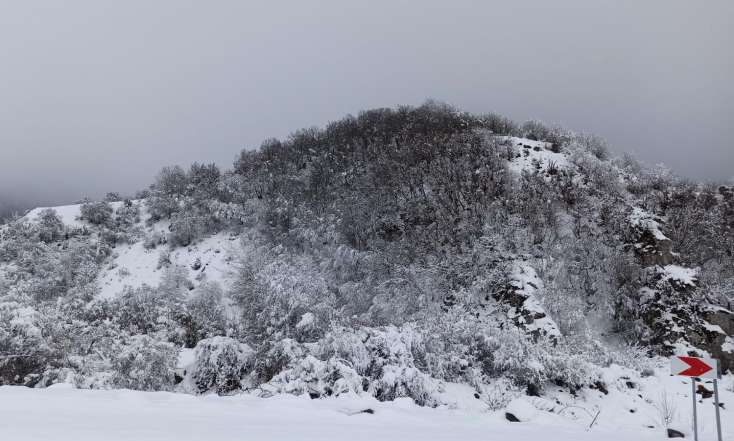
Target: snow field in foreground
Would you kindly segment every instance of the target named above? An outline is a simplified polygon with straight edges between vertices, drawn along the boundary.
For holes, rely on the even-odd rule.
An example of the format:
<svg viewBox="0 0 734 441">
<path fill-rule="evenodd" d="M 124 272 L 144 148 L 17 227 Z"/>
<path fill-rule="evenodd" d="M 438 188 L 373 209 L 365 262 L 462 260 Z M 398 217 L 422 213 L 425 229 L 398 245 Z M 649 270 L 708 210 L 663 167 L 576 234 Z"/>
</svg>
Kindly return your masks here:
<svg viewBox="0 0 734 441">
<path fill-rule="evenodd" d="M 205 440 L 317 440 L 321 441 L 396 440 L 503 440 L 522 441 L 527 440 L 560 441 L 576 440 L 625 441 L 666 439 L 657 408 L 664 391 L 675 413 L 672 427 L 684 432 L 690 440 L 690 384 L 686 378 L 668 377 L 666 369 L 660 368 L 652 378 L 632 378 L 635 388 L 619 387 L 626 377 L 619 377 L 621 371 L 612 367 L 604 370 L 610 387 L 608 395 L 592 390 L 584 391 L 575 405 L 551 412 L 542 409 L 544 403 L 569 400 L 567 393 L 556 392 L 545 397 L 520 397 L 508 407 L 521 414 L 521 423 L 509 423 L 504 416 L 505 411 L 489 412 L 480 408 L 477 401 L 457 403 L 458 409 L 418 407 L 409 399 L 381 403 L 367 396 L 345 396 L 330 399 L 312 400 L 304 396 L 278 395 L 267 399 L 245 394 L 230 397 L 200 396 L 162 392 L 140 392 L 125 390 L 79 390 L 63 384 L 44 389 L 0 386 L 0 440 L 53 440 L 57 441 L 118 440 L 159 440 L 168 441 Z M 725 440 L 734 436 L 734 393 L 730 392 L 732 377 L 727 377 L 722 383 L 720 400 L 730 406 L 721 413 Z M 713 398 L 698 404 L 700 441 L 715 440 Z M 449 387 L 448 392 L 464 402 L 465 391 Z M 587 431 L 590 420 L 597 410 L 601 410 L 593 429 Z M 372 408 L 373 414 L 361 412 Z"/>
<path fill-rule="evenodd" d="M 319 400 L 290 396 L 278 396 L 266 399 L 245 395 L 230 397 L 200 397 L 162 392 L 150 393 L 127 391 L 101 391 L 79 390 L 59 386 L 44 390 L 9 387 L 0 387 L 0 413 L 4 416 L 0 428 L 0 440 L 53 440 L 57 441 L 116 440 L 318 440 L 322 441 L 341 440 L 463 440 L 565 440 L 620 439 L 613 432 L 604 437 L 571 427 L 554 427 L 533 423 L 508 423 L 500 414 L 470 413 L 438 409 L 421 408 L 405 399 L 390 403 L 381 403 L 369 398 L 359 397 Z M 357 413 L 368 408 L 374 409 L 375 414 Z"/>
</svg>

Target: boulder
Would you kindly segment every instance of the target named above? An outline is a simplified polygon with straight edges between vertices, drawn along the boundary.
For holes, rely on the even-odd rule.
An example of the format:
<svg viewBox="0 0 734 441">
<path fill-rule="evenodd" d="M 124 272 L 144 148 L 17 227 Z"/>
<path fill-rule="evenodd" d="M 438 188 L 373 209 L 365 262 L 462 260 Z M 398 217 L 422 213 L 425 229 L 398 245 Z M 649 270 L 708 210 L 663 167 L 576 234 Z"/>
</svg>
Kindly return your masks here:
<svg viewBox="0 0 734 441">
<path fill-rule="evenodd" d="M 700 395 L 702 399 L 707 399 L 712 397 L 714 392 L 708 389 L 703 385 L 702 384 L 698 384 L 696 393 Z"/>
<path fill-rule="evenodd" d="M 505 417 L 508 421 L 513 422 L 520 422 L 520 421 L 516 416 L 509 412 L 505 412 Z"/>
<path fill-rule="evenodd" d="M 670 428 L 667 429 L 667 434 L 668 438 L 685 438 L 685 435 L 681 432 L 677 430 Z"/>
<path fill-rule="evenodd" d="M 528 422 L 535 418 L 539 410 L 526 399 L 522 398 L 516 398 L 509 403 L 506 409 L 505 417 L 508 421 L 517 422 Z"/>
</svg>

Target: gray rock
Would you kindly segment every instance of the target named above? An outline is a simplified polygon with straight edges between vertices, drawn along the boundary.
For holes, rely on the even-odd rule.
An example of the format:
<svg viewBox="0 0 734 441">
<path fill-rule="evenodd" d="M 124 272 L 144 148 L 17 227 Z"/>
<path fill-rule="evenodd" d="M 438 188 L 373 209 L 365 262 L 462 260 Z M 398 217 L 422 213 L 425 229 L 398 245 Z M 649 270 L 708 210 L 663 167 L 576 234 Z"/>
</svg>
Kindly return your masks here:
<svg viewBox="0 0 734 441">
<path fill-rule="evenodd" d="M 669 428 L 668 427 L 667 432 L 668 438 L 685 438 L 685 435 L 681 432 L 677 430 Z"/>
</svg>

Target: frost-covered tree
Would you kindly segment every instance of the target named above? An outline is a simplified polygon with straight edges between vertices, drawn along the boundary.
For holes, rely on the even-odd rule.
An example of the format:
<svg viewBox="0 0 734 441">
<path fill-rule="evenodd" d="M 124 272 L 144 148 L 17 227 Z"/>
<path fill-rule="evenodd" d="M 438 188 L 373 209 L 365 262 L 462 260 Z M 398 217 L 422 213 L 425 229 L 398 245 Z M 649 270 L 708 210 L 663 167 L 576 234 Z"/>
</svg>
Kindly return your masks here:
<svg viewBox="0 0 734 441">
<path fill-rule="evenodd" d="M 39 213 L 38 218 L 37 228 L 39 240 L 46 243 L 55 242 L 63 237 L 64 229 L 64 225 L 55 210 L 51 209 L 44 209 Z"/>
<path fill-rule="evenodd" d="M 80 208 L 81 219 L 96 225 L 101 225 L 110 226 L 112 221 L 113 209 L 109 203 L 105 201 L 101 201 L 97 202 L 87 202 L 82 204 Z"/>
</svg>

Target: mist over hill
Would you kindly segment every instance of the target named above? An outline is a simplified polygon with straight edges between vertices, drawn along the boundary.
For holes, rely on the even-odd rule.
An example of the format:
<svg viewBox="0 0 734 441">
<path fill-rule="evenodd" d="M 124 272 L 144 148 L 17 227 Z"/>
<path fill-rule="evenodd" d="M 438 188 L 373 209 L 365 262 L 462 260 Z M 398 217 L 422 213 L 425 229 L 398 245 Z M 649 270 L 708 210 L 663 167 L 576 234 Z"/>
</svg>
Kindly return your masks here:
<svg viewBox="0 0 734 441">
<path fill-rule="evenodd" d="M 3 223 L 10 219 L 17 214 L 23 214 L 25 210 L 31 208 L 32 204 L 30 203 L 23 203 L 15 202 L 8 198 L 4 198 L 0 195 L 0 223 Z"/>
</svg>

